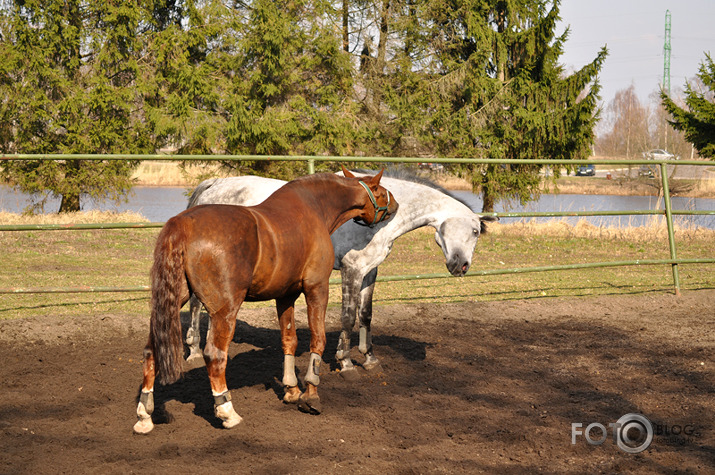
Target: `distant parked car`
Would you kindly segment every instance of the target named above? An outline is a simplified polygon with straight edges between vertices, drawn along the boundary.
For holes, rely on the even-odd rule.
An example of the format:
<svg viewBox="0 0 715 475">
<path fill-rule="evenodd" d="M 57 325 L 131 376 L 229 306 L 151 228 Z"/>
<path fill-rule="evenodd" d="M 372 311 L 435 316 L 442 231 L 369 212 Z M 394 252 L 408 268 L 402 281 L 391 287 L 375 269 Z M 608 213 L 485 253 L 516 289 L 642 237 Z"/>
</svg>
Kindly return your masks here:
<svg viewBox="0 0 715 475">
<path fill-rule="evenodd" d="M 643 158 L 650 160 L 678 160 L 680 157 L 666 151 L 662 149 L 654 149 L 643 153 Z"/>
<path fill-rule="evenodd" d="M 641 177 L 653 178 L 655 177 L 656 165 L 641 165 L 639 168 L 638 172 L 638 176 Z"/>
<path fill-rule="evenodd" d="M 576 173 L 576 176 L 595 176 L 595 165 L 591 164 L 587 164 L 589 165 L 580 165 Z"/>
</svg>

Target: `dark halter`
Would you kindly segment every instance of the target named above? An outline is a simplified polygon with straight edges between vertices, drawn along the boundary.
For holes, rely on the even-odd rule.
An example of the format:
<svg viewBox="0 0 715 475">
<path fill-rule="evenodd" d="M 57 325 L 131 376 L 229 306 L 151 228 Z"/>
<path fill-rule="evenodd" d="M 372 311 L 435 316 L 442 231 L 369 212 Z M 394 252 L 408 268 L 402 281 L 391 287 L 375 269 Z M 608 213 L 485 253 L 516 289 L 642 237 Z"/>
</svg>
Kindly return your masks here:
<svg viewBox="0 0 715 475">
<path fill-rule="evenodd" d="M 387 204 L 383 207 L 378 206 L 376 199 L 373 193 L 368 186 L 361 180 L 357 181 L 367 192 L 369 197 L 372 204 L 375 209 L 375 214 L 373 219 L 371 223 L 364 223 L 357 219 L 353 220 L 358 224 L 365 226 L 373 227 L 383 221 L 386 217 L 388 213 L 388 209 L 390 202 L 390 191 L 387 192 Z M 378 218 L 378 216 L 381 211 L 384 213 Z"/>
</svg>

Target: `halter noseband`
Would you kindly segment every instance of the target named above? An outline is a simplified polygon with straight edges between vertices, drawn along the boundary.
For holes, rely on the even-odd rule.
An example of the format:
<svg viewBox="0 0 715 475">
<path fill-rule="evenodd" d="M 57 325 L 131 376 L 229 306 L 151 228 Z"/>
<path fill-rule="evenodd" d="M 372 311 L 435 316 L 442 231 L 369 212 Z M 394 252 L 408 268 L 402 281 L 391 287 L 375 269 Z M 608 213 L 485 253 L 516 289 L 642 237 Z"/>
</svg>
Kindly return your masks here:
<svg viewBox="0 0 715 475">
<path fill-rule="evenodd" d="M 386 217 L 388 213 L 388 209 L 390 202 L 390 194 L 388 190 L 387 195 L 387 204 L 384 206 L 378 206 L 376 199 L 373 193 L 370 189 L 368 185 L 361 180 L 357 181 L 367 192 L 370 200 L 372 204 L 375 209 L 375 214 L 373 219 L 370 224 L 364 223 L 357 219 L 353 220 L 358 224 L 365 226 L 373 227 L 383 221 Z M 381 211 L 383 212 L 382 216 L 378 220 L 378 216 Z"/>
</svg>

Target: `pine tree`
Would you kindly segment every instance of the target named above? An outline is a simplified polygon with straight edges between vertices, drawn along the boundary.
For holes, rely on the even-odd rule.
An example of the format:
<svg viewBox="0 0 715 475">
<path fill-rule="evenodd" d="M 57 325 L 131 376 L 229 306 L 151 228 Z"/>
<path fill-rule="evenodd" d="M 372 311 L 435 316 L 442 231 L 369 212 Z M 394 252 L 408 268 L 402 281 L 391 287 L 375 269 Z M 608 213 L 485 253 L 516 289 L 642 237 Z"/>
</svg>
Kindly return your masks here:
<svg viewBox="0 0 715 475">
<path fill-rule="evenodd" d="M 706 55 L 705 61 L 700 65 L 698 77 L 704 86 L 708 88 L 709 92 L 700 92 L 693 89 L 690 84 L 686 84 L 685 100 L 688 110 L 679 107 L 665 92 L 661 91 L 662 106 L 672 115 L 671 123 L 675 129 L 683 131 L 687 140 L 692 143 L 702 157 L 715 158 L 715 65 L 710 55 Z"/>
<path fill-rule="evenodd" d="M 4 60 L 0 72 L 0 115 L 7 120 L 0 145 L 4 153 L 128 153 L 144 151 L 148 148 L 148 133 L 136 116 L 137 98 L 134 86 L 138 73 L 136 58 L 138 46 L 136 32 L 139 20 L 139 9 L 126 1 L 115 4 L 100 1 L 54 0 L 32 1 L 15 2 L 3 14 L 4 31 L 0 51 Z M 130 161 L 14 161 L 6 163 L 2 171 L 3 177 L 20 189 L 33 194 L 41 206 L 49 195 L 61 197 L 60 212 L 79 210 L 85 196 L 95 199 L 120 199 L 131 187 L 130 174 L 135 163 Z"/>
</svg>

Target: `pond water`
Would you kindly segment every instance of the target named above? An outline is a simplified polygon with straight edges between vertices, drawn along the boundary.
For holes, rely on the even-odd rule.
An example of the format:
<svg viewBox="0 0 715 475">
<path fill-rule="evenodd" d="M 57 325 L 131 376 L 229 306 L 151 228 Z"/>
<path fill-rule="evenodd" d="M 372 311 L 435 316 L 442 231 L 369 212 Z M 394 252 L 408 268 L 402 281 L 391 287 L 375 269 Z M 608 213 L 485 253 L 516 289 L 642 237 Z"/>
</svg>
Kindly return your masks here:
<svg viewBox="0 0 715 475">
<path fill-rule="evenodd" d="M 654 196 L 579 195 L 567 194 L 544 194 L 537 200 L 522 206 L 517 203 L 510 206 L 502 202 L 497 204 L 495 212 L 512 211 L 544 212 L 549 211 L 607 211 L 663 209 L 663 202 Z M 91 209 L 138 212 L 151 221 L 158 222 L 164 221 L 184 210 L 187 202 L 186 189 L 182 187 L 147 187 L 143 186 L 134 188 L 126 203 L 117 204 L 112 202 L 96 203 L 86 199 L 82 209 Z M 626 216 L 612 217 L 598 216 L 581 218 L 577 217 L 557 218 L 502 218 L 505 223 L 514 222 L 520 219 L 543 221 L 554 219 L 564 219 L 572 224 L 583 218 L 596 225 L 619 226 L 641 226 L 651 222 L 655 216 Z M 0 185 L 0 210 L 18 213 L 31 203 L 29 197 L 4 185 Z M 672 206 L 674 210 L 715 210 L 715 199 L 673 197 Z M 715 229 L 715 216 L 675 216 L 676 222 L 681 225 L 698 226 Z M 480 210 L 482 205 L 480 197 L 467 191 L 453 192 L 471 205 L 472 209 Z M 48 199 L 44 207 L 45 212 L 56 212 L 60 204 L 58 199 Z"/>
</svg>

